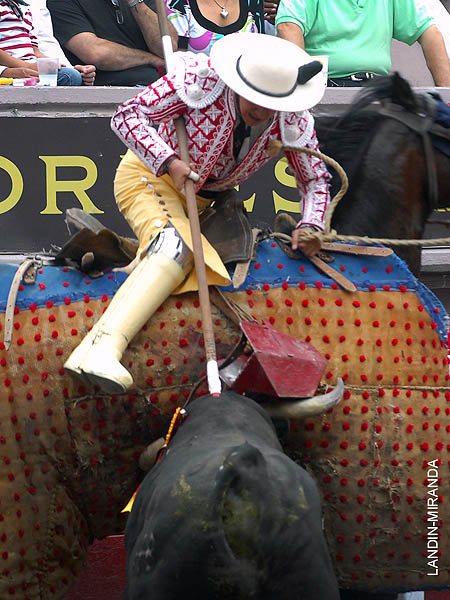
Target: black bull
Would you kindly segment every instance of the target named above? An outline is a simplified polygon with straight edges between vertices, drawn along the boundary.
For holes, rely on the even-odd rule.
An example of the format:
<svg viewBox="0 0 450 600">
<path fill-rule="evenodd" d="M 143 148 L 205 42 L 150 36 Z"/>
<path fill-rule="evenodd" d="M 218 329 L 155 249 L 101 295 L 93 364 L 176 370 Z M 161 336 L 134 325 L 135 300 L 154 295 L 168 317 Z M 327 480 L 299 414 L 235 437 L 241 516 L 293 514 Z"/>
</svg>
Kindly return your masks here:
<svg viewBox="0 0 450 600">
<path fill-rule="evenodd" d="M 262 600 L 310 599 L 335 600 L 340 597 L 321 526 L 321 504 L 317 486 L 307 472 L 283 453 L 270 418 L 253 400 L 226 391 L 219 399 L 204 395 L 187 408 L 187 418 L 174 437 L 161 461 L 149 472 L 140 488 L 126 529 L 127 573 L 126 600 L 153 599 L 169 600 L 186 594 L 199 600 L 255 598 Z"/>
</svg>

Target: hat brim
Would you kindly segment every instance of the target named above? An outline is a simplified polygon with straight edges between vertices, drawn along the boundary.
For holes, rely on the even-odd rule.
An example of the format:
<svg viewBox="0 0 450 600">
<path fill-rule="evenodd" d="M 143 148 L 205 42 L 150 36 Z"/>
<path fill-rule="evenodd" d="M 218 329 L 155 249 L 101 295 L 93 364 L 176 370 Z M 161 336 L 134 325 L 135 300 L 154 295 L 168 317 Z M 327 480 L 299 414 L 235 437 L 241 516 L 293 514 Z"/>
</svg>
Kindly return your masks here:
<svg viewBox="0 0 450 600">
<path fill-rule="evenodd" d="M 236 69 L 238 58 L 248 50 L 258 53 L 263 61 L 265 56 L 276 54 L 281 55 L 284 61 L 299 67 L 316 59 L 291 42 L 272 36 L 263 34 L 239 32 L 235 34 L 224 36 L 213 45 L 210 56 L 212 65 L 222 80 L 236 93 L 254 104 L 278 111 L 296 112 L 308 109 L 319 103 L 323 96 L 326 88 L 327 74 L 327 69 L 325 68 L 306 83 L 297 86 L 293 92 L 287 96 L 277 97 L 257 91 L 244 82 Z"/>
</svg>

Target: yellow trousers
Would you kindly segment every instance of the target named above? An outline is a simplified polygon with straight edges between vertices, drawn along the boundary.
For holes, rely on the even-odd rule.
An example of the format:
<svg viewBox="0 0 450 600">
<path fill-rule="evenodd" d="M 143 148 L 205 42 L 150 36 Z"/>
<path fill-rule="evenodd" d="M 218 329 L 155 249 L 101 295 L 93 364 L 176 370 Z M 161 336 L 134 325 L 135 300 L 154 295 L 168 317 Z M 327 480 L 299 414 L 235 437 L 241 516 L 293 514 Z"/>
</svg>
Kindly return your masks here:
<svg viewBox="0 0 450 600">
<path fill-rule="evenodd" d="M 157 178 L 129 149 L 118 167 L 114 183 L 114 190 L 117 206 L 139 240 L 139 252 L 145 249 L 163 227 L 169 222 L 174 226 L 185 243 L 192 251 L 192 242 L 189 221 L 186 212 L 186 201 L 183 193 L 177 190 L 168 174 Z M 203 235 L 202 241 L 208 281 L 208 285 L 230 285 L 230 280 L 227 271 L 215 249 L 211 245 Z M 198 290 L 198 285 L 194 268 L 185 281 L 175 290 L 175 294 Z M 210 205 L 211 201 L 196 195 L 199 214 Z"/>
</svg>

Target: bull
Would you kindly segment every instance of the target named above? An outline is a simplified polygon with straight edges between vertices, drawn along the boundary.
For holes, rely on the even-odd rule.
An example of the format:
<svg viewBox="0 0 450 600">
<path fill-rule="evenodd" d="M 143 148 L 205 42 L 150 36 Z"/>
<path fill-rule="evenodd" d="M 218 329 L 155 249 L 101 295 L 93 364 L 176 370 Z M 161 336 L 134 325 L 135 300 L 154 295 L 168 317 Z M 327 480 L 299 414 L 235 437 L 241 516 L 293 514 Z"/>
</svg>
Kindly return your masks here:
<svg viewBox="0 0 450 600">
<path fill-rule="evenodd" d="M 265 410 L 252 400 L 232 392 L 226 392 L 219 398 L 204 395 L 188 406 L 186 417 L 162 459 L 147 475 L 139 490 L 126 528 L 127 578 L 124 600 L 138 600 L 152 596 L 152 600 L 171 600 L 187 593 L 200 600 L 251 598 L 285 600 L 304 599 L 338 600 L 339 596 L 337 583 L 322 530 L 321 503 L 318 489 L 312 478 L 305 470 L 284 454 L 270 419 Z"/>
</svg>

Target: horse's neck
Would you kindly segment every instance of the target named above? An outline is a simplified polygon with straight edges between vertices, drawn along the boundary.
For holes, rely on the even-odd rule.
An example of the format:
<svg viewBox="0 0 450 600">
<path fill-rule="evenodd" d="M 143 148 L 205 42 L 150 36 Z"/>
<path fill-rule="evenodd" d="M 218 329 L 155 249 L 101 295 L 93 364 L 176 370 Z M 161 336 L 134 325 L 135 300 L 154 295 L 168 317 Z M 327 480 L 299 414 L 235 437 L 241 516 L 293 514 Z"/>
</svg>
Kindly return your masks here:
<svg viewBox="0 0 450 600">
<path fill-rule="evenodd" d="M 361 152 L 358 158 L 358 168 L 353 170 L 349 178 L 349 191 L 338 206 L 333 223 L 338 233 L 352 233 L 374 237 L 416 237 L 420 235 L 425 223 L 426 216 L 423 210 L 423 188 L 425 173 L 419 144 L 414 133 L 406 130 L 401 124 L 382 119 L 366 144 L 365 152 Z"/>
<path fill-rule="evenodd" d="M 450 157 L 436 150 L 435 156 L 436 160 L 436 164 L 438 184 L 438 208 L 444 209 L 450 207 Z"/>
</svg>

